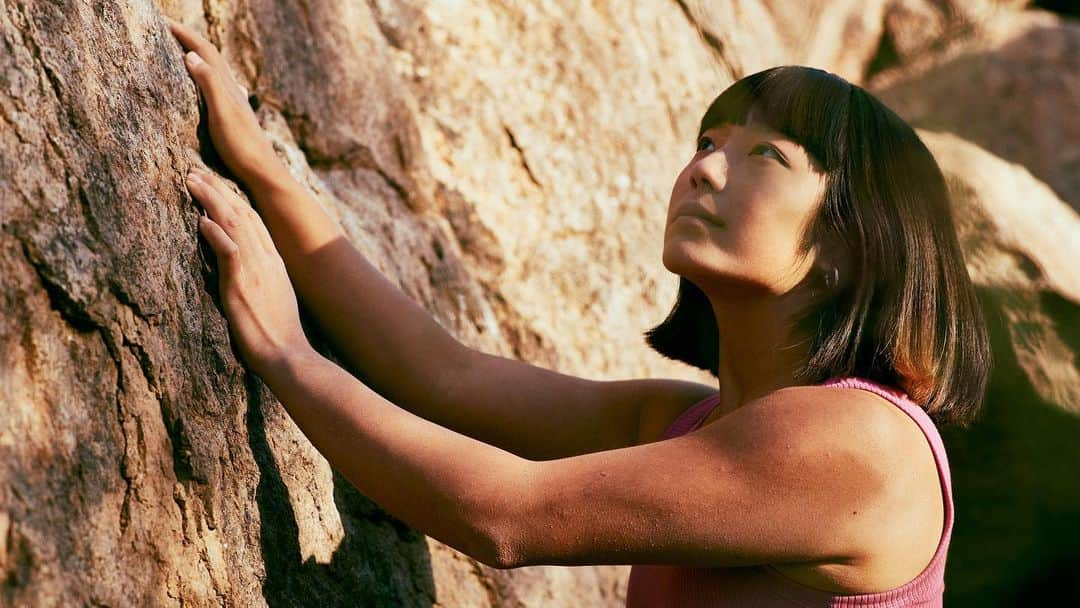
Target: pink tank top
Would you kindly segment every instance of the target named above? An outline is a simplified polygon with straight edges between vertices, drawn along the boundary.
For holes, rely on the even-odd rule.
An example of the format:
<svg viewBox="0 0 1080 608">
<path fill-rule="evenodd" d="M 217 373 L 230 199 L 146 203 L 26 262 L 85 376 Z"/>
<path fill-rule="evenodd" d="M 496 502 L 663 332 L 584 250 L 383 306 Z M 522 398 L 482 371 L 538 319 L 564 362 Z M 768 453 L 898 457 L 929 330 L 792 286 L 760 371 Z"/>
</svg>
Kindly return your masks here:
<svg viewBox="0 0 1080 608">
<path fill-rule="evenodd" d="M 631 569 L 627 592 L 626 608 L 674 606 L 685 607 L 739 607 L 746 608 L 799 607 L 812 608 L 853 607 L 870 608 L 941 607 L 944 588 L 944 570 L 954 517 L 950 472 L 944 445 L 935 425 L 927 413 L 904 393 L 869 380 L 855 377 L 837 377 L 824 381 L 822 385 L 865 389 L 884 397 L 913 418 L 928 439 L 936 462 L 944 500 L 944 529 L 936 551 L 928 566 L 915 578 L 899 587 L 878 593 L 844 595 L 807 586 L 792 580 L 770 565 L 729 568 L 701 568 L 659 565 L 634 565 Z M 717 404 L 719 397 L 718 393 L 690 407 L 671 424 L 662 437 L 666 439 L 686 434 L 698 428 Z"/>
</svg>

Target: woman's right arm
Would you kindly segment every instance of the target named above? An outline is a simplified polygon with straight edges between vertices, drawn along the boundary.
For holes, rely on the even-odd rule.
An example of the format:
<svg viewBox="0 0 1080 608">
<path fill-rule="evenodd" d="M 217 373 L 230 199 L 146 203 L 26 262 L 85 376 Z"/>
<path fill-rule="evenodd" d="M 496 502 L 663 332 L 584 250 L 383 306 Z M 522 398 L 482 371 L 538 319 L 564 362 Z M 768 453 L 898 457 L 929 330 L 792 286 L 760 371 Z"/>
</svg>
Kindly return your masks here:
<svg viewBox="0 0 1080 608">
<path fill-rule="evenodd" d="M 521 361 L 486 354 L 463 345 L 382 274 L 348 241 L 339 225 L 324 212 L 316 200 L 279 165 L 261 177 L 246 184 L 285 264 L 299 297 L 319 327 L 345 361 L 391 401 L 434 422 L 530 459 L 543 460 L 635 445 L 640 441 L 639 420 L 646 405 L 677 410 L 705 396 L 710 389 L 694 383 L 669 380 L 592 381 L 548 370 Z"/>
<path fill-rule="evenodd" d="M 543 460 L 623 447 L 655 439 L 675 414 L 714 391 L 696 383 L 668 380 L 591 381 L 547 370 L 523 362 L 482 353 L 462 345 L 433 320 L 431 316 L 377 271 L 347 239 L 340 227 L 280 163 L 248 103 L 246 91 L 236 82 L 219 50 L 192 28 L 169 18 L 170 29 L 192 59 L 196 52 L 202 60 L 185 62 L 207 104 L 209 132 L 218 153 L 234 175 L 246 185 L 286 267 L 298 297 L 345 361 L 392 402 L 439 424 L 527 458 Z"/>
</svg>

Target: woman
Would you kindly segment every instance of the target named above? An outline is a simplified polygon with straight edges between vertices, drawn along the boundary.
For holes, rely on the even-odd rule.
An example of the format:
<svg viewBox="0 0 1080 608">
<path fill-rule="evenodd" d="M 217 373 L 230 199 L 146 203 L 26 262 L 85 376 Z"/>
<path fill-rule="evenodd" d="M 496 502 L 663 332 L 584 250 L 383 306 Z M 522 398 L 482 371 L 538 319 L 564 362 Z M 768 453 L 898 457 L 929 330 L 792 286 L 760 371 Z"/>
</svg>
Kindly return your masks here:
<svg viewBox="0 0 1080 608">
<path fill-rule="evenodd" d="M 491 566 L 632 564 L 627 605 L 875 605 L 940 604 L 953 513 L 947 457 L 934 423 L 965 425 L 978 414 L 990 366 L 986 331 L 957 241 L 941 172 L 912 130 L 865 91 L 821 70 L 783 67 L 746 77 L 719 95 L 702 118 L 697 151 L 674 182 L 664 237 L 663 264 L 682 278 L 676 307 L 647 339 L 659 352 L 713 372 L 720 388 L 673 380 L 589 381 L 474 351 L 459 343 L 371 266 L 345 239 L 341 230 L 280 164 L 218 51 L 191 29 L 174 22 L 170 28 L 187 50 L 188 69 L 207 101 L 211 137 L 225 164 L 252 194 L 258 214 L 214 175 L 196 172 L 188 186 L 209 214 L 198 226 L 219 257 L 223 305 L 242 358 L 267 384 L 320 452 L 363 493 L 415 528 Z M 294 287 L 347 362 L 364 373 L 377 393 L 313 350 L 300 327 Z"/>
</svg>

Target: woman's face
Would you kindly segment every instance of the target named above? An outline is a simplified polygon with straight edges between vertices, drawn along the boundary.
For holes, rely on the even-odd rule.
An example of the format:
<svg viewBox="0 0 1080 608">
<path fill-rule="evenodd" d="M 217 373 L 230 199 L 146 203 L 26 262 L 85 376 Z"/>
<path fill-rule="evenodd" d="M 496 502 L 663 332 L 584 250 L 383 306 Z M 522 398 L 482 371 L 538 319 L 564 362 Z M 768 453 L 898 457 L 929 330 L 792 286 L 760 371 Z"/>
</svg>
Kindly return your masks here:
<svg viewBox="0 0 1080 608">
<path fill-rule="evenodd" d="M 825 174 L 817 171 L 805 150 L 796 142 L 762 124 L 748 121 L 746 125 L 722 124 L 707 130 L 698 141 L 697 151 L 676 179 L 670 199 L 664 238 L 663 263 L 670 271 L 692 280 L 701 287 L 734 281 L 745 287 L 764 289 L 776 294 L 786 293 L 805 276 L 814 260 L 814 251 L 802 261 L 798 254 L 799 239 L 818 209 L 825 187 Z"/>
</svg>

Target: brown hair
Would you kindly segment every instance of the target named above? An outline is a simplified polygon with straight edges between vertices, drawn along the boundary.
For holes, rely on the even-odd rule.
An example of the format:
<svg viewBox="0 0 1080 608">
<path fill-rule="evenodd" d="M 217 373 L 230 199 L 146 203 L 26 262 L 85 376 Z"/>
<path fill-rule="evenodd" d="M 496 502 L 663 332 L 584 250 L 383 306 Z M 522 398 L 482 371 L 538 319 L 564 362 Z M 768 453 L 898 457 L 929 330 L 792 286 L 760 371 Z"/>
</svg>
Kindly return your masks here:
<svg viewBox="0 0 1080 608">
<path fill-rule="evenodd" d="M 987 327 L 957 239 L 945 181 L 933 156 L 910 126 L 865 90 L 827 72 L 799 66 L 784 66 L 749 75 L 728 87 L 712 103 L 701 120 L 697 139 L 708 129 L 723 123 L 745 124 L 748 114 L 801 144 L 826 176 L 826 191 L 818 214 L 803 236 L 802 252 L 827 235 L 840 240 L 851 257 L 853 274 L 827 300 L 797 320 L 797 326 L 812 337 L 808 358 L 795 379 L 812 385 L 834 376 L 856 376 L 901 388 L 940 425 L 968 426 L 980 413 L 992 364 Z M 702 290 L 685 278 L 681 278 L 676 303 L 664 322 L 645 333 L 647 343 L 661 354 L 717 374 L 722 349 L 711 305 Z"/>
</svg>

